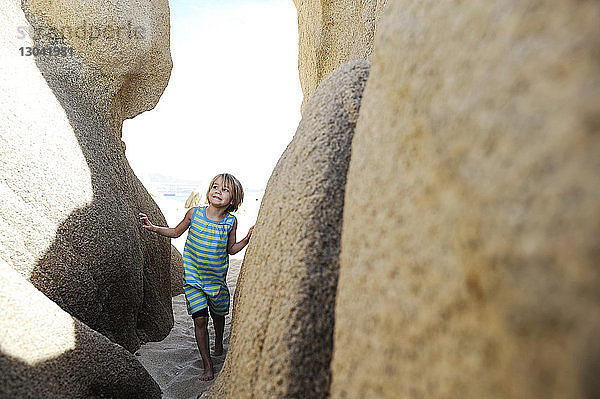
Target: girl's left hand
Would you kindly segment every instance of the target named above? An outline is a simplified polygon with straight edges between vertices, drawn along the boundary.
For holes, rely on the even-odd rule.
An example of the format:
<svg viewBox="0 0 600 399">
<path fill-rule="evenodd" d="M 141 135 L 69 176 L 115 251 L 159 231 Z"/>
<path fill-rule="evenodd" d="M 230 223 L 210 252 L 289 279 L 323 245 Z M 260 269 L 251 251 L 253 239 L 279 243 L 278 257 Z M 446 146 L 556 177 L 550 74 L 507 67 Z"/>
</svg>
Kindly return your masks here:
<svg viewBox="0 0 600 399">
<path fill-rule="evenodd" d="M 254 224 L 253 226 L 251 226 L 248 232 L 246 237 L 249 239 L 251 236 L 254 228 Z"/>
</svg>

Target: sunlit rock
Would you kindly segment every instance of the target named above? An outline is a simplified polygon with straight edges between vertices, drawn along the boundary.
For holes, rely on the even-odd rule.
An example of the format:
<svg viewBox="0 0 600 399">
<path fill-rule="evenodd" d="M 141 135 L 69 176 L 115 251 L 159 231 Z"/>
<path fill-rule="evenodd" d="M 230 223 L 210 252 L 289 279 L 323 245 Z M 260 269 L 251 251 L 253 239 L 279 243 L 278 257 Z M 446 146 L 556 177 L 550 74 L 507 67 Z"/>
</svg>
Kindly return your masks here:
<svg viewBox="0 0 600 399">
<path fill-rule="evenodd" d="M 236 289 L 229 351 L 222 371 L 206 398 L 295 397 L 325 397 L 329 390 L 335 294 L 337 283 L 339 248 L 345 184 L 353 133 L 358 115 L 362 93 L 369 71 L 367 61 L 353 61 L 341 66 L 324 81 L 309 102 L 295 136 L 280 159 L 267 185 L 252 238 L 246 253 Z"/>
<path fill-rule="evenodd" d="M 512 1 L 491 2 L 453 2 L 391 1 L 376 34 L 371 72 L 364 95 L 354 140 L 346 190 L 332 368 L 331 398 L 591 398 L 600 396 L 598 380 L 600 373 L 600 281 L 598 270 L 600 247 L 600 84 L 600 3 L 591 1 Z"/>
<path fill-rule="evenodd" d="M 170 285 L 170 246 L 168 240 L 140 230 L 137 215 L 142 210 L 158 223 L 165 223 L 159 209 L 129 167 L 120 138 L 122 120 L 154 107 L 167 83 L 170 72 L 168 6 L 166 0 L 133 3 L 24 1 L 11 0 L 0 9 L 0 33 L 4 44 L 1 49 L 0 80 L 0 218 L 4 229 L 0 239 L 0 257 L 64 310 L 128 349 L 133 350 L 143 341 L 165 337 L 172 324 Z M 128 21 L 144 30 L 144 36 L 77 39 L 84 34 L 65 28 L 90 25 L 107 28 L 126 25 Z M 55 47 L 65 50 L 53 53 Z"/>
<path fill-rule="evenodd" d="M 294 0 L 298 13 L 299 31 L 299 49 L 298 60 L 300 81 L 304 97 L 302 105 L 303 109 L 317 88 L 321 81 L 340 65 L 350 60 L 370 60 L 373 50 L 373 39 L 387 0 L 346 0 L 340 1 L 326 0 L 312 1 Z"/>
<path fill-rule="evenodd" d="M 160 389 L 132 354 L 70 316 L 36 289 L 0 258 L 0 371 L 0 398 L 58 398 L 109 397 L 151 399 L 161 397 Z"/>
</svg>

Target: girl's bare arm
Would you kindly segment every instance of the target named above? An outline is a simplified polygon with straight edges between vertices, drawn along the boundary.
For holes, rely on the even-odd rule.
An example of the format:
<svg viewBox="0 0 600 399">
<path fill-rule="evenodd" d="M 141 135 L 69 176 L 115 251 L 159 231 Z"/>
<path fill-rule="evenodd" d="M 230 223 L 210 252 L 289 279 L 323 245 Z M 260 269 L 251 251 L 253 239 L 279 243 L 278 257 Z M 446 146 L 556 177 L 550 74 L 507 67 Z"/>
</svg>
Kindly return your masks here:
<svg viewBox="0 0 600 399">
<path fill-rule="evenodd" d="M 187 230 L 191 223 L 191 219 L 193 214 L 194 208 L 190 208 L 187 212 L 185 216 L 181 222 L 177 226 L 173 228 L 157 226 L 153 225 L 145 214 L 139 212 L 140 222 L 142 223 L 142 227 L 146 229 L 157 233 L 161 235 L 166 237 L 175 238 L 179 237 Z"/>
<path fill-rule="evenodd" d="M 236 219 L 229 235 L 227 249 L 228 254 L 232 255 L 237 253 L 243 249 L 248 243 L 250 238 L 253 231 L 254 225 L 250 228 L 247 234 L 243 239 L 238 242 L 236 242 L 237 219 Z"/>
</svg>

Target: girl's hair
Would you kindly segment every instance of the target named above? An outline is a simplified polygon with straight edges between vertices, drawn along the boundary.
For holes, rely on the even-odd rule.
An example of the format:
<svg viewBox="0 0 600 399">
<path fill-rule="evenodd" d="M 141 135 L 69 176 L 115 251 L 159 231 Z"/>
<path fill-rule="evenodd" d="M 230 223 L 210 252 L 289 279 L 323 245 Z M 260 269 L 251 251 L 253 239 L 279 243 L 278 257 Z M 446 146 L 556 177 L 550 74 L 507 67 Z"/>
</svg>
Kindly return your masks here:
<svg viewBox="0 0 600 399">
<path fill-rule="evenodd" d="M 206 199 L 209 203 L 209 197 L 210 191 L 213 185 L 217 179 L 221 178 L 223 186 L 229 187 L 231 193 L 232 199 L 231 204 L 227 207 L 226 212 L 233 212 L 237 211 L 243 200 L 244 194 L 243 189 L 241 183 L 232 175 L 227 173 L 223 173 L 215 176 L 211 181 L 208 187 L 206 195 Z"/>
</svg>

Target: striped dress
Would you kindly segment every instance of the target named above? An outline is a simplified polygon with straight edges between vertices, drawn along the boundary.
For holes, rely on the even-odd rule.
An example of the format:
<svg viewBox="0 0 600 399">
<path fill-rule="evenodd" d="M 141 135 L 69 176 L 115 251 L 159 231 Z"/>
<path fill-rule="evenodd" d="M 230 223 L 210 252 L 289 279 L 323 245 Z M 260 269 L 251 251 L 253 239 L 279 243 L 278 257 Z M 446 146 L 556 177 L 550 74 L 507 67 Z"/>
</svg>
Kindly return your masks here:
<svg viewBox="0 0 600 399">
<path fill-rule="evenodd" d="M 214 221 L 207 218 L 206 213 L 206 207 L 195 207 L 191 221 L 188 234 L 183 253 L 184 273 L 184 290 L 186 298 L 188 313 L 192 314 L 208 306 L 211 311 L 218 315 L 226 315 L 229 310 L 230 295 L 226 283 L 226 279 L 229 263 L 227 248 L 228 237 L 236 218 L 228 212 L 221 221 Z"/>
</svg>

